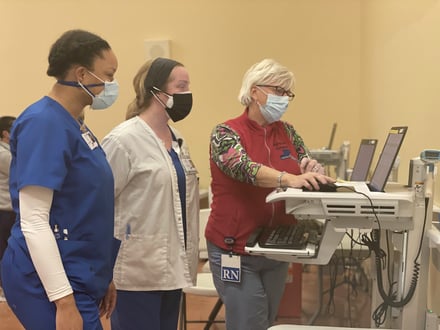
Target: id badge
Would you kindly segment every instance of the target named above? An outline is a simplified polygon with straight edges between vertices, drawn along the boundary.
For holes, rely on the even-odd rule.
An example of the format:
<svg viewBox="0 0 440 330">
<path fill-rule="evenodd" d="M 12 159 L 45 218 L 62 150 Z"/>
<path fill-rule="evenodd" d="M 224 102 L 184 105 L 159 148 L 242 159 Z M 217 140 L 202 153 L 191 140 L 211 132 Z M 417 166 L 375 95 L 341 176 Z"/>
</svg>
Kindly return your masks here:
<svg viewBox="0 0 440 330">
<path fill-rule="evenodd" d="M 88 131 L 83 133 L 82 132 L 82 137 L 87 144 L 91 150 L 94 150 L 98 145 L 97 141 L 95 139 L 92 134 Z"/>
<path fill-rule="evenodd" d="M 240 283 L 241 281 L 241 258 L 239 255 L 223 254 L 221 256 L 221 280 L 224 281 Z"/>
<path fill-rule="evenodd" d="M 186 174 L 197 174 L 197 171 L 194 164 L 190 158 L 182 157 L 181 159 L 181 163 L 184 169 Z"/>
</svg>

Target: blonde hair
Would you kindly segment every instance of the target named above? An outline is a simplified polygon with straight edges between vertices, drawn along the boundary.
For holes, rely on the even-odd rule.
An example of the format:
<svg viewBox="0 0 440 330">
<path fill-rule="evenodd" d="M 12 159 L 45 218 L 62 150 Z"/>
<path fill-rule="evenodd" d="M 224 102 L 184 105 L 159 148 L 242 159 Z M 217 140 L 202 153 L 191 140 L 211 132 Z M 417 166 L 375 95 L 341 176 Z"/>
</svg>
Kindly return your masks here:
<svg viewBox="0 0 440 330">
<path fill-rule="evenodd" d="M 136 116 L 143 112 L 151 104 L 151 100 L 153 96 L 149 91 L 146 91 L 144 84 L 145 79 L 152 64 L 153 60 L 149 60 L 141 66 L 137 73 L 133 79 L 133 85 L 136 96 L 134 100 L 129 104 L 126 113 L 126 118 L 127 120 Z"/>
<path fill-rule="evenodd" d="M 239 100 L 243 105 L 248 106 L 252 100 L 250 92 L 252 87 L 256 85 L 270 85 L 279 86 L 287 90 L 289 90 L 293 88 L 295 80 L 293 73 L 289 71 L 287 67 L 283 66 L 274 60 L 272 59 L 264 59 L 250 67 L 243 77 L 242 85 L 238 97 Z"/>
</svg>

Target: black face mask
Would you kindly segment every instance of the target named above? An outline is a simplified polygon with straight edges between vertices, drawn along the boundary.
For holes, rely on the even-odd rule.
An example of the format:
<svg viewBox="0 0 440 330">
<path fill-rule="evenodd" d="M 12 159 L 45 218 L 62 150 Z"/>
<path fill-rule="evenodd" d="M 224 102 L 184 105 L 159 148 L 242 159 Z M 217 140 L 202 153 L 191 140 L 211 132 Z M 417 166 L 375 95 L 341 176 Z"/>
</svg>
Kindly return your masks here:
<svg viewBox="0 0 440 330">
<path fill-rule="evenodd" d="M 191 92 L 184 93 L 177 93 L 170 96 L 166 104 L 165 109 L 171 119 L 175 122 L 179 121 L 187 117 L 191 110 L 193 101 Z"/>
</svg>

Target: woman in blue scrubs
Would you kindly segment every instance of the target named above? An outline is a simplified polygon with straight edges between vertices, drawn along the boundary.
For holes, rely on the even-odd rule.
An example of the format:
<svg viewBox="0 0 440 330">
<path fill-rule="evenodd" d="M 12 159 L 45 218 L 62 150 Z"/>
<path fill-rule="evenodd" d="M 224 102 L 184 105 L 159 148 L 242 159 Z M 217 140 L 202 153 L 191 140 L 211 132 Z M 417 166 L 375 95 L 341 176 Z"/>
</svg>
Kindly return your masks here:
<svg viewBox="0 0 440 330">
<path fill-rule="evenodd" d="M 103 329 L 99 317 L 105 314 L 109 318 L 116 302 L 116 292 L 112 280 L 112 270 L 120 242 L 113 237 L 114 219 L 114 185 L 112 173 L 103 151 L 94 136 L 81 120 L 84 108 L 89 105 L 93 109 L 103 109 L 111 105 L 118 95 L 118 85 L 114 77 L 118 62 L 108 43 L 97 35 L 81 30 L 71 30 L 64 33 L 52 46 L 48 57 L 49 65 L 47 74 L 57 80 L 48 94 L 24 110 L 14 123 L 10 141 L 12 158 L 10 173 L 10 189 L 13 207 L 17 215 L 2 263 L 2 281 L 7 302 L 22 324 L 27 330 L 76 329 Z"/>
</svg>

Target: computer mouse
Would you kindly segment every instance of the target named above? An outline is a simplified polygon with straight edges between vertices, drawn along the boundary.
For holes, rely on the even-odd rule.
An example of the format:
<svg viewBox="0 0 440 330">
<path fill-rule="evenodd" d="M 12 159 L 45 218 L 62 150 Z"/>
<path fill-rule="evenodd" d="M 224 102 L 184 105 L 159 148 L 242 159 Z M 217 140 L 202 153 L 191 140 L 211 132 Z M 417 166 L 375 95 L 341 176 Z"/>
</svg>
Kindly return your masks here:
<svg viewBox="0 0 440 330">
<path fill-rule="evenodd" d="M 319 190 L 314 189 L 313 185 L 310 189 L 304 186 L 302 188 L 303 191 L 307 191 L 308 192 L 312 191 L 327 192 L 336 192 L 338 187 L 335 183 L 327 183 L 325 184 L 318 182 L 319 188 Z"/>
</svg>

